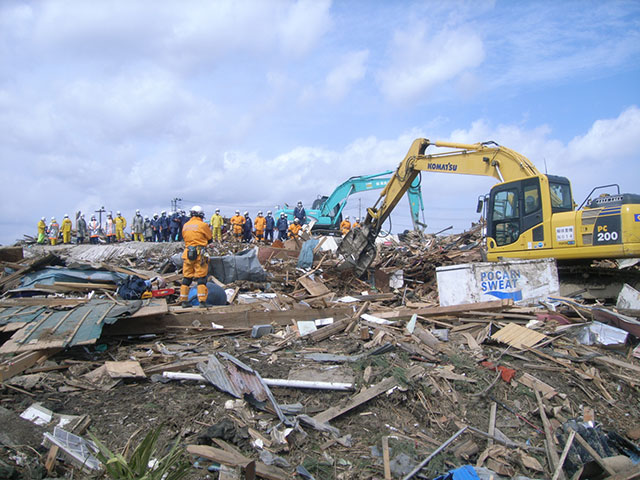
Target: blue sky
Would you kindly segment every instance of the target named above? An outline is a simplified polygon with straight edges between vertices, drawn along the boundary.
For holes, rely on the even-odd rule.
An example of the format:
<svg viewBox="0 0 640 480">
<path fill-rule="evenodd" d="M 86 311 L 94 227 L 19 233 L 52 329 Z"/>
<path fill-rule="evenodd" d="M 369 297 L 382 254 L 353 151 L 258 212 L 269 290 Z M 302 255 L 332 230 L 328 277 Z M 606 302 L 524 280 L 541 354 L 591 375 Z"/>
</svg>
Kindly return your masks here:
<svg viewBox="0 0 640 480">
<path fill-rule="evenodd" d="M 0 244 L 10 244 L 25 233 L 34 234 L 38 218 L 93 211 L 102 205 L 130 217 L 137 207 L 147 214 L 169 209 L 173 197 L 203 204 L 208 215 L 217 206 L 226 214 L 238 209 L 254 212 L 301 200 L 308 205 L 352 175 L 372 174 L 397 167 L 415 137 L 471 143 L 492 140 L 527 155 L 540 169 L 571 178 L 577 203 L 597 184 L 619 183 L 623 191 L 640 193 L 640 3 L 636 1 L 411 2 L 294 0 L 190 1 L 4 1 L 0 3 L 0 160 L 4 179 L 0 195 Z M 476 220 L 475 200 L 493 185 L 490 179 L 428 173 L 422 177 L 426 220 L 430 233 L 450 225 L 459 233 Z M 394 231 L 410 227 L 408 208 L 401 203 L 392 217 Z M 376 200 L 373 194 L 360 196 L 363 208 Z M 359 202 L 354 198 L 346 211 L 356 216 Z"/>
</svg>

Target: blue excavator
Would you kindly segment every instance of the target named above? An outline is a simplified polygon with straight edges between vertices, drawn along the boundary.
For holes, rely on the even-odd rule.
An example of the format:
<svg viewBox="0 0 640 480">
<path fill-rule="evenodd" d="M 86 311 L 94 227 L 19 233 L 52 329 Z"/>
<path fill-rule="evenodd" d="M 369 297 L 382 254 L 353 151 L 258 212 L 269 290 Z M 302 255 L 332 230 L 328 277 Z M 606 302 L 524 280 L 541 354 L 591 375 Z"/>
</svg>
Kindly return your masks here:
<svg viewBox="0 0 640 480">
<path fill-rule="evenodd" d="M 312 224 L 312 232 L 320 234 L 334 234 L 339 233 L 339 227 L 342 220 L 342 213 L 347 203 L 348 199 L 352 194 L 365 191 L 383 189 L 391 179 L 394 171 L 390 170 L 377 174 L 351 177 L 336 188 L 330 196 L 319 196 L 312 204 L 311 209 L 306 209 L 307 223 Z M 418 175 L 413 181 L 407 192 L 414 229 L 419 230 L 427 226 L 420 219 L 420 213 L 424 214 L 424 209 L 420 184 L 420 179 Z M 285 204 L 285 208 L 277 209 L 274 215 L 277 220 L 281 213 L 285 213 L 289 222 L 292 222 L 294 218 L 293 213 L 294 209 Z"/>
</svg>

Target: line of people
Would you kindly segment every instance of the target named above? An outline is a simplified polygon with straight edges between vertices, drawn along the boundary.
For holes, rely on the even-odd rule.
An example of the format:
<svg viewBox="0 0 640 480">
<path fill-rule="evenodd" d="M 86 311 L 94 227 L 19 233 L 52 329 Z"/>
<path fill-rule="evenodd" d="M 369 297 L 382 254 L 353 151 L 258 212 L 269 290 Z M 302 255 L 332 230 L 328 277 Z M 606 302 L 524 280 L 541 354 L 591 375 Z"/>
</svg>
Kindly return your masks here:
<svg viewBox="0 0 640 480">
<path fill-rule="evenodd" d="M 230 231 L 235 241 L 249 243 L 253 241 L 273 243 L 276 233 L 278 240 L 283 241 L 289 238 L 298 237 L 307 219 L 303 203 L 299 201 L 294 211 L 294 222 L 289 222 L 284 212 L 276 220 L 270 210 L 265 217 L 260 210 L 252 221 L 248 211 L 241 215 L 238 209 L 235 214 L 230 220 Z M 143 216 L 137 209 L 131 223 L 131 237 L 132 241 L 151 242 L 167 242 L 182 241 L 182 231 L 189 218 L 183 209 L 168 215 L 166 211 L 162 211 L 160 215 L 154 213 L 153 217 Z M 98 244 L 100 236 L 104 235 L 107 243 L 123 242 L 127 238 L 125 230 L 128 224 L 119 210 L 114 217 L 109 212 L 103 224 L 92 214 L 88 223 L 85 219 L 85 215 L 79 212 L 76 219 L 76 244 L 83 244 L 87 238 L 90 244 Z M 53 216 L 50 223 L 46 224 L 46 218 L 42 217 L 37 226 L 38 230 L 37 242 L 41 244 L 48 241 L 54 246 L 61 240 L 65 244 L 71 243 L 72 223 L 67 213 L 63 220 L 60 225 Z M 209 222 L 212 231 L 213 241 L 222 242 L 222 235 L 225 229 L 225 220 L 220 214 L 220 209 L 216 209 Z M 359 227 L 359 218 L 352 225 L 347 215 L 340 225 L 341 234 L 345 235 L 351 228 Z"/>
</svg>

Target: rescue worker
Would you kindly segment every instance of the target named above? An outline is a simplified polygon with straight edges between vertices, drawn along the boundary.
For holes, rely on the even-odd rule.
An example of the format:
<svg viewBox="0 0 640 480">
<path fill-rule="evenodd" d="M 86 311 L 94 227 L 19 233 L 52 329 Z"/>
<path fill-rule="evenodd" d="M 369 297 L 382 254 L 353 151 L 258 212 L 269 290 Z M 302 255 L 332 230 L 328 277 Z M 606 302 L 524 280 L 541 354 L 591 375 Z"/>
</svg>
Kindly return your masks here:
<svg viewBox="0 0 640 480">
<path fill-rule="evenodd" d="M 252 242 L 253 236 L 253 223 L 249 215 L 249 212 L 245 210 L 244 215 L 245 222 L 243 226 L 243 242 L 248 243 Z"/>
<path fill-rule="evenodd" d="M 196 205 L 192 207 L 190 214 L 191 218 L 185 225 L 182 232 L 185 243 L 185 249 L 182 256 L 183 262 L 183 279 L 181 287 L 179 300 L 183 307 L 188 307 L 189 286 L 195 278 L 197 284 L 197 296 L 201 307 L 206 307 L 206 301 L 208 293 L 206 284 L 209 268 L 209 258 L 206 254 L 205 249 L 212 240 L 212 234 L 209 225 L 203 221 L 204 217 L 204 213 L 201 207 Z"/>
<path fill-rule="evenodd" d="M 235 215 L 231 218 L 230 222 L 232 226 L 233 234 L 234 237 L 237 242 L 240 242 L 242 237 L 243 231 L 243 227 L 245 223 L 245 217 L 241 216 L 239 210 L 235 210 Z"/>
<path fill-rule="evenodd" d="M 100 228 L 101 230 L 100 223 L 95 219 L 97 218 L 93 215 L 92 215 L 89 223 L 89 227 L 90 243 L 93 244 L 98 244 L 98 238 L 100 234 Z"/>
<path fill-rule="evenodd" d="M 47 226 L 45 221 L 45 217 L 41 217 L 41 220 L 39 221 L 37 225 L 38 233 L 37 242 L 38 244 L 42 244 L 45 242 L 46 238 L 46 234 Z"/>
<path fill-rule="evenodd" d="M 265 220 L 265 242 L 269 242 L 269 243 L 273 242 L 273 233 L 275 225 L 275 221 L 272 215 L 272 211 L 267 211 L 267 216 Z"/>
<path fill-rule="evenodd" d="M 127 224 L 126 219 L 122 216 L 120 211 L 117 211 L 117 215 L 115 219 L 116 237 L 116 242 L 123 242 L 125 239 L 124 229 L 126 228 Z"/>
<path fill-rule="evenodd" d="M 162 211 L 159 221 L 160 229 L 160 241 L 164 242 L 168 242 L 170 233 L 169 224 L 170 223 L 166 211 Z"/>
<path fill-rule="evenodd" d="M 262 242 L 263 240 L 264 232 L 266 224 L 266 219 L 263 215 L 262 211 L 259 211 L 256 218 L 254 222 L 255 230 L 256 237 L 258 242 Z"/>
<path fill-rule="evenodd" d="M 356 219 L 352 226 L 350 227 L 353 228 L 351 229 L 360 228 L 360 218 L 356 218 Z"/>
<path fill-rule="evenodd" d="M 144 221 L 144 227 L 142 241 L 154 242 L 153 241 L 153 228 L 151 222 L 151 221 L 148 216 L 145 216 Z"/>
<path fill-rule="evenodd" d="M 134 217 L 132 221 L 132 225 L 131 229 L 133 241 L 139 241 L 144 242 L 144 220 L 141 214 L 139 209 L 137 209 Z"/>
<path fill-rule="evenodd" d="M 170 242 L 178 241 L 179 237 L 179 233 L 182 227 L 181 219 L 179 212 L 175 211 L 172 215 L 170 219 Z"/>
<path fill-rule="evenodd" d="M 160 221 L 159 217 L 157 213 L 154 213 L 153 218 L 151 221 L 152 233 L 153 233 L 152 237 L 152 241 L 155 242 L 160 242 L 161 236 L 161 232 Z"/>
<path fill-rule="evenodd" d="M 300 226 L 304 225 L 306 222 L 306 212 L 303 206 L 302 201 L 299 201 L 294 209 L 294 210 L 293 216 L 299 220 Z"/>
<path fill-rule="evenodd" d="M 350 216 L 346 216 L 344 220 L 341 222 L 340 226 L 340 230 L 343 236 L 344 236 L 349 232 L 351 228 L 351 224 L 349 220 Z"/>
<path fill-rule="evenodd" d="M 105 224 L 105 232 L 107 239 L 107 243 L 115 243 L 116 236 L 115 229 L 115 224 L 114 222 L 111 214 L 107 214 L 107 218 Z"/>
<path fill-rule="evenodd" d="M 48 236 L 51 245 L 56 245 L 57 243 L 60 227 L 60 226 L 56 220 L 55 217 L 52 217 L 48 229 Z"/>
<path fill-rule="evenodd" d="M 290 225 L 288 229 L 290 238 L 297 238 L 302 227 L 300 224 L 300 220 L 297 218 L 295 218 L 293 223 Z"/>
<path fill-rule="evenodd" d="M 84 239 L 87 235 L 87 224 L 85 219 L 84 214 L 80 214 L 80 215 L 77 221 L 77 228 L 76 226 L 77 234 L 77 244 L 83 244 L 84 240 Z"/>
<path fill-rule="evenodd" d="M 212 230 L 213 240 L 219 242 L 221 242 L 222 235 L 221 234 L 224 221 L 222 216 L 219 214 L 220 210 L 216 209 L 210 220 L 210 225 Z"/>
<path fill-rule="evenodd" d="M 63 243 L 65 244 L 69 244 L 71 235 L 72 223 L 70 219 L 69 218 L 68 214 L 65 214 L 61 225 L 61 230 L 63 237 Z"/>
<path fill-rule="evenodd" d="M 288 223 L 287 218 L 285 213 L 283 212 L 278 220 L 276 225 L 278 232 L 278 240 L 283 241 L 285 241 L 287 238 Z"/>
</svg>

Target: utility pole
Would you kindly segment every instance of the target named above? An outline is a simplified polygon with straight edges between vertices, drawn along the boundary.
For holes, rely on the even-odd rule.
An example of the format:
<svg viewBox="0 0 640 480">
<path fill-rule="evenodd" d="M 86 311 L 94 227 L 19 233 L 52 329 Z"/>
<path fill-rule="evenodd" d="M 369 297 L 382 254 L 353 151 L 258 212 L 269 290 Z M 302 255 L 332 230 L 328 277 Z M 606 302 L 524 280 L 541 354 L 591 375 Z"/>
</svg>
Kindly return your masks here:
<svg viewBox="0 0 640 480">
<path fill-rule="evenodd" d="M 99 214 L 99 218 L 100 228 L 102 227 L 102 213 L 106 212 L 105 207 L 103 206 L 101 206 L 100 209 L 99 209 L 94 212 Z"/>
<path fill-rule="evenodd" d="M 178 204 L 183 200 L 180 198 L 176 198 L 178 197 L 171 199 L 172 211 L 172 212 L 176 212 L 178 209 Z"/>
</svg>

